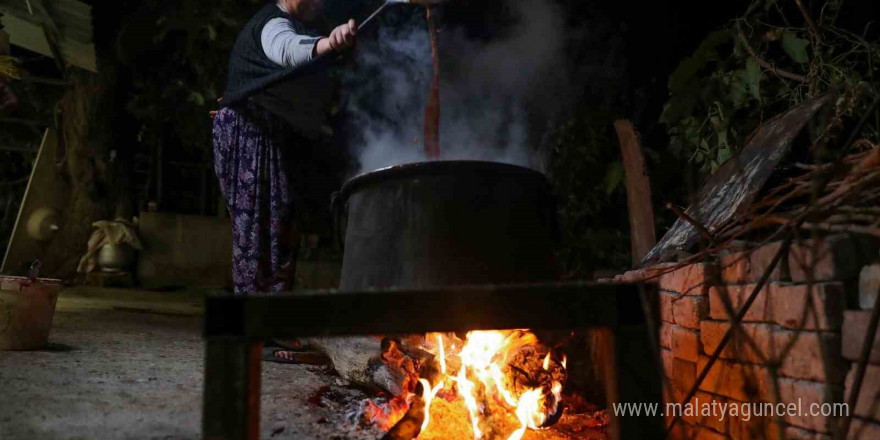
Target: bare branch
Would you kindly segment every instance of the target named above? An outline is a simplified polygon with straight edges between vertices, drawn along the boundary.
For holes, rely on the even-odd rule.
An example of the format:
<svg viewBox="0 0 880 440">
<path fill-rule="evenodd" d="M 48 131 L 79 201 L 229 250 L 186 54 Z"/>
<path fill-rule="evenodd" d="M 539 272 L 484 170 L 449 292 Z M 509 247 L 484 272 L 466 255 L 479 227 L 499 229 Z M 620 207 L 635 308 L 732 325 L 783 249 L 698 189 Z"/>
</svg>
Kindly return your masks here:
<svg viewBox="0 0 880 440">
<path fill-rule="evenodd" d="M 739 36 L 743 43 L 745 48 L 753 58 L 757 61 L 759 65 L 779 76 L 803 83 L 807 82 L 806 76 L 794 73 L 778 68 L 773 64 L 761 58 L 749 44 L 746 37 L 741 28 L 737 25 Z"/>
<path fill-rule="evenodd" d="M 795 0 L 795 1 L 799 8 L 815 40 L 815 43 L 820 43 L 822 42 L 819 30 L 809 13 L 803 4 L 801 0 Z"/>
</svg>

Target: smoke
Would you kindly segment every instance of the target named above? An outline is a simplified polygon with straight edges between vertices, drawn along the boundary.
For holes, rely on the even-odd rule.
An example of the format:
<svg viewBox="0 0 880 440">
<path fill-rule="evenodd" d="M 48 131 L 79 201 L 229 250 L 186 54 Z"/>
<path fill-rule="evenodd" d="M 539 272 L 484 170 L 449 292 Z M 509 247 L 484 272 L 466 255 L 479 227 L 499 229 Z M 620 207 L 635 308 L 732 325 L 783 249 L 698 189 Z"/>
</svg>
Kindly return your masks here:
<svg viewBox="0 0 880 440">
<path fill-rule="evenodd" d="M 568 86 L 564 48 L 564 15 L 552 2 L 525 0 L 503 0 L 512 15 L 512 22 L 502 37 L 487 42 L 469 39 L 461 29 L 443 28 L 438 36 L 441 74 L 440 101 L 440 147 L 442 160 L 481 160 L 507 163 L 541 169 L 542 160 L 531 146 L 536 121 L 543 124 L 562 105 L 561 92 Z M 347 109 L 351 115 L 354 129 L 353 147 L 362 173 L 389 166 L 426 160 L 423 150 L 424 111 L 432 76 L 431 48 L 423 8 L 394 6 L 396 13 L 378 29 L 378 39 L 364 43 L 359 50 L 357 66 L 346 78 L 348 95 Z"/>
</svg>

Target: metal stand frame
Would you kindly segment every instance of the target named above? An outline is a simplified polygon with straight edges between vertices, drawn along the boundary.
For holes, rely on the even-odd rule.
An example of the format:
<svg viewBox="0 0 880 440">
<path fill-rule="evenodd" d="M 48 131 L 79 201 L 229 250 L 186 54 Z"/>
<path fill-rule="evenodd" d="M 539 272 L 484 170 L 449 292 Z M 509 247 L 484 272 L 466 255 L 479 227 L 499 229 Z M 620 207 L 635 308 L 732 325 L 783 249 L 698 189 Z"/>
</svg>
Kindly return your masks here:
<svg viewBox="0 0 880 440">
<path fill-rule="evenodd" d="M 388 289 L 359 292 L 311 291 L 268 297 L 211 297 L 206 300 L 205 319 L 206 358 L 204 387 L 203 438 L 207 440 L 259 439 L 260 353 L 263 341 L 298 336 L 391 334 L 527 328 L 553 330 L 606 329 L 611 349 L 605 362 L 612 377 L 607 378 L 608 402 L 630 402 L 662 405 L 661 369 L 657 342 L 658 306 L 644 302 L 656 297 L 653 286 L 579 283 L 453 287 L 431 289 Z M 612 421 L 611 432 L 614 439 L 662 438 L 664 434 L 663 418 L 659 415 L 630 421 Z"/>
</svg>

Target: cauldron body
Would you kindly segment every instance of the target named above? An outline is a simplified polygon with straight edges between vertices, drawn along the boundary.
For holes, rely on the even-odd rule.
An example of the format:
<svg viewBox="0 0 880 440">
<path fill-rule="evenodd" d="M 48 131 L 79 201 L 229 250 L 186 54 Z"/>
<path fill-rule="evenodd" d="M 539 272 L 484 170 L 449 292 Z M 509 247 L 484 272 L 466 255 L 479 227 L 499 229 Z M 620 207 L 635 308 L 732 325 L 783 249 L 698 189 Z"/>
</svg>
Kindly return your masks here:
<svg viewBox="0 0 880 440">
<path fill-rule="evenodd" d="M 464 161 L 438 161 L 403 165 L 376 171 L 353 178 L 343 186 L 340 196 L 345 212 L 344 256 L 340 288 L 344 290 L 389 287 L 439 287 L 451 285 L 517 283 L 545 281 L 555 278 L 553 253 L 557 232 L 555 202 L 545 175 L 526 168 L 499 163 Z"/>
</svg>

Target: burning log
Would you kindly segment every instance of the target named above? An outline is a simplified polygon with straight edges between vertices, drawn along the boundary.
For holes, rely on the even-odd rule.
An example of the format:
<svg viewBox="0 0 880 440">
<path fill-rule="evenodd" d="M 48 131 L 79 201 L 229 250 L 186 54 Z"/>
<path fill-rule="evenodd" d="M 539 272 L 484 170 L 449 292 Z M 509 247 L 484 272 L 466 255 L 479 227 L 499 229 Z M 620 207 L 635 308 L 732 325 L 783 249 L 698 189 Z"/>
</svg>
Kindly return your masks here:
<svg viewBox="0 0 880 440">
<path fill-rule="evenodd" d="M 419 353 L 411 349 L 402 349 L 400 342 L 374 337 L 319 337 L 303 340 L 307 345 L 327 355 L 330 359 L 336 372 L 344 379 L 354 385 L 385 391 L 394 396 L 405 396 L 415 390 L 418 379 L 418 370 L 421 359 L 414 359 L 405 353 Z"/>
<path fill-rule="evenodd" d="M 425 391 L 421 382 L 416 389 L 417 393 L 412 402 L 409 409 L 400 421 L 392 427 L 381 440 L 412 440 L 418 437 L 422 430 L 426 414 L 426 403 L 425 399 L 421 397 Z"/>
</svg>

